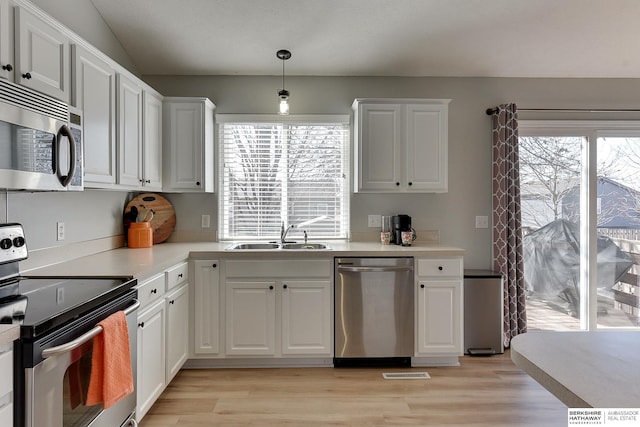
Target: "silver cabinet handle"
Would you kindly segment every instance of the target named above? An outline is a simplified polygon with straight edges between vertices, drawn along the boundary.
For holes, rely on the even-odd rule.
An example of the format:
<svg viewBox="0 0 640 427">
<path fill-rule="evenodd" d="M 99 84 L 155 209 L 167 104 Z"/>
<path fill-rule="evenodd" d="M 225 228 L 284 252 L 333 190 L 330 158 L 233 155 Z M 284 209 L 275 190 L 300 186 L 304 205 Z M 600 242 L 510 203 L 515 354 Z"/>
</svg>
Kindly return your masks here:
<svg viewBox="0 0 640 427">
<path fill-rule="evenodd" d="M 103 331 L 103 327 L 98 325 L 93 328 L 81 336 L 64 344 L 43 350 L 42 355 L 44 359 L 51 357 L 76 349 L 96 336 Z M 134 304 L 128 307 L 124 311 L 125 315 L 132 313 L 140 307 L 140 303 L 138 300 L 134 300 Z"/>
</svg>

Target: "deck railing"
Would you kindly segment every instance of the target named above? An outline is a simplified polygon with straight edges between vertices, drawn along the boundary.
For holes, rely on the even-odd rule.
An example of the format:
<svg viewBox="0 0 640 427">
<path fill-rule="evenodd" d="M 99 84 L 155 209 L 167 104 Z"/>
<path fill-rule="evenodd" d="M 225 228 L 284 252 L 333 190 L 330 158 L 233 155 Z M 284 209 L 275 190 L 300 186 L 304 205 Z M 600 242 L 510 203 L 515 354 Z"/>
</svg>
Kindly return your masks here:
<svg viewBox="0 0 640 427">
<path fill-rule="evenodd" d="M 612 287 L 615 301 L 615 308 L 632 315 L 640 317 L 640 230 L 636 229 L 614 229 L 598 228 L 598 234 L 611 238 L 616 245 L 632 259 L 633 264 L 627 273 L 625 273 L 621 280 Z"/>
</svg>

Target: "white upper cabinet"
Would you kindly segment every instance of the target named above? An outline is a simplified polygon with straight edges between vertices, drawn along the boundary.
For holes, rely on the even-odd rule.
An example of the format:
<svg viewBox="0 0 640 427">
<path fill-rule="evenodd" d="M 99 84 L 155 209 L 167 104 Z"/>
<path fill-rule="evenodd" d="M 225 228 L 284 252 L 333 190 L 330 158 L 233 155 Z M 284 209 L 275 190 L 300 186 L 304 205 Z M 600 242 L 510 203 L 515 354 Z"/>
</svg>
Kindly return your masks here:
<svg viewBox="0 0 640 427">
<path fill-rule="evenodd" d="M 70 102 L 70 40 L 60 29 L 27 10 L 21 7 L 15 7 L 15 63 L 14 78 L 16 82 L 66 102 Z"/>
<path fill-rule="evenodd" d="M 396 192 L 407 192 L 422 193 L 447 191 L 448 133 L 448 99 L 356 99 L 353 104 L 355 117 L 354 124 L 355 163 L 354 170 L 355 192 L 387 193 Z"/>
<path fill-rule="evenodd" d="M 213 114 L 214 105 L 208 98 L 189 98 L 172 97 L 164 99 L 163 117 L 164 131 L 163 164 L 164 191 L 189 192 L 214 192 Z"/>
<path fill-rule="evenodd" d="M 0 0 L 0 77 L 13 81 L 15 65 L 14 60 L 14 29 L 13 8 L 10 0 Z"/>
<path fill-rule="evenodd" d="M 142 112 L 143 104 L 143 88 L 135 81 L 122 74 L 117 74 L 118 108 L 117 112 L 118 146 L 118 184 L 125 186 L 138 187 L 142 185 L 142 144 L 143 116 Z"/>
<path fill-rule="evenodd" d="M 161 191 L 163 186 L 162 177 L 162 143 L 162 111 L 163 107 L 162 98 L 157 94 L 148 90 L 144 90 L 144 114 L 143 145 L 142 150 L 143 154 L 142 171 L 142 186 L 146 190 L 152 190 Z"/>
<path fill-rule="evenodd" d="M 73 80 L 72 103 L 83 112 L 84 127 L 83 139 L 85 144 L 84 155 L 85 187 L 92 187 L 110 186 L 116 184 L 116 139 L 115 132 L 116 120 L 115 116 L 116 112 L 115 104 L 116 96 L 116 71 L 111 65 L 80 45 L 72 45 L 73 69 Z"/>
</svg>

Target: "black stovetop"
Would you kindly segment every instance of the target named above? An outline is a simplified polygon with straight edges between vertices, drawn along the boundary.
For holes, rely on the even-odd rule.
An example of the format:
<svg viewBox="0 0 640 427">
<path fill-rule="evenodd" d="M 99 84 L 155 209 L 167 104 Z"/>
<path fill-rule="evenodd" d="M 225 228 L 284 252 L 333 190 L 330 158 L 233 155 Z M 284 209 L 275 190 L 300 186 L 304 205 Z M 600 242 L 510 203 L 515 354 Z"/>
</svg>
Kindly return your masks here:
<svg viewBox="0 0 640 427">
<path fill-rule="evenodd" d="M 118 278 L 67 278 L 15 277 L 0 282 L 0 323 L 21 325 L 20 339 L 35 339 L 77 318 L 93 309 L 122 294 L 137 284 L 136 279 Z"/>
</svg>

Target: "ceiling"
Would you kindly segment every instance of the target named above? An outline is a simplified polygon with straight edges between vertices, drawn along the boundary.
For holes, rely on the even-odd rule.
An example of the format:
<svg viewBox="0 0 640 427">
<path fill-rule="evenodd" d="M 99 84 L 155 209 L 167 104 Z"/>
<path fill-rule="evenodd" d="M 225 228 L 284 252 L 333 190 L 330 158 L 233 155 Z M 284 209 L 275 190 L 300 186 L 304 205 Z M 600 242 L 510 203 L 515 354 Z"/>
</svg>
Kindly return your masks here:
<svg viewBox="0 0 640 427">
<path fill-rule="evenodd" d="M 590 77 L 640 77 L 640 24 L 640 1 L 634 0 L 229 0 L 91 0 L 134 63 L 141 74 L 200 75 L 278 75 L 282 73 L 282 61 L 275 56 L 278 49 L 289 49 L 293 55 L 285 64 L 286 75 L 361 76 Z"/>
</svg>

